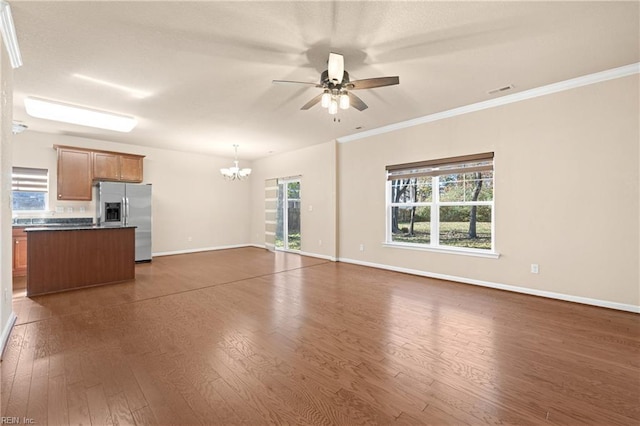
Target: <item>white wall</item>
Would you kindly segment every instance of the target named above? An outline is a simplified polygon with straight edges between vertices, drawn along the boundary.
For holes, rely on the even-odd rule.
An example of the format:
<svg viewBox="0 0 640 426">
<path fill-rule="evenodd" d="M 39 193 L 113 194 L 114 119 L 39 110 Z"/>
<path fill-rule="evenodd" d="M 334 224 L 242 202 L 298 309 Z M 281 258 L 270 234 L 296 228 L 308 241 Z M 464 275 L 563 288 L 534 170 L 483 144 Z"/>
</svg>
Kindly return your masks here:
<svg viewBox="0 0 640 426">
<path fill-rule="evenodd" d="M 301 251 L 308 254 L 331 258 L 336 258 L 336 143 L 332 141 L 322 144 L 316 145 L 306 148 L 264 158 L 253 162 L 253 172 L 250 179 L 251 183 L 252 212 L 251 219 L 251 240 L 253 244 L 263 245 L 265 230 L 265 180 L 270 179 L 297 176 L 301 176 Z"/>
<path fill-rule="evenodd" d="M 15 319 L 12 309 L 12 239 L 11 216 L 11 170 L 12 148 L 11 142 L 12 132 L 12 92 L 13 74 L 5 49 L 0 45 L 0 133 L 0 352 L 2 350 L 11 330 L 12 323 Z"/>
<path fill-rule="evenodd" d="M 46 134 L 28 130 L 14 138 L 13 151 L 13 166 L 48 168 L 50 175 L 50 211 L 45 215 L 51 217 L 95 217 L 95 202 L 60 201 L 56 199 L 56 182 L 57 172 L 55 144 L 114 151 L 144 155 L 144 183 L 151 183 L 153 187 L 153 254 L 213 248 L 249 243 L 249 182 L 227 182 L 219 175 L 219 168 L 231 166 L 233 159 L 93 140 L 71 136 Z M 56 206 L 73 208 L 75 212 L 61 214 L 55 213 Z M 79 213 L 79 207 L 85 207 L 86 213 Z"/>
<path fill-rule="evenodd" d="M 639 76 L 635 75 L 434 122 L 342 144 L 338 146 L 339 228 L 339 258 L 524 288 L 532 290 L 610 302 L 640 308 L 639 165 Z M 499 259 L 482 258 L 382 247 L 385 236 L 385 165 L 495 151 L 495 193 L 496 249 L 501 255 Z M 529 273 L 532 262 L 540 265 L 540 274 Z M 365 245 L 365 251 L 358 250 L 361 243 Z"/>
</svg>

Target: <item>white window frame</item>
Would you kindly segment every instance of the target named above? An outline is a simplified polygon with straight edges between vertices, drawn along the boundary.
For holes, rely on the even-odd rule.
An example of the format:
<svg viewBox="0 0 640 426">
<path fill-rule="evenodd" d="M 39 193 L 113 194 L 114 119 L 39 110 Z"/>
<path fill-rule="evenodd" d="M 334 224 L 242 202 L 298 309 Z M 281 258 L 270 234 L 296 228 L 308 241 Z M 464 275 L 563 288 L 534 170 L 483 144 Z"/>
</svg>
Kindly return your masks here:
<svg viewBox="0 0 640 426">
<path fill-rule="evenodd" d="M 42 168 L 14 167 L 12 169 L 12 193 L 11 208 L 13 209 L 13 192 L 35 192 L 44 194 L 44 208 L 36 210 L 32 209 L 23 210 L 11 210 L 16 213 L 42 213 L 48 211 L 49 207 L 49 170 Z M 29 176 L 29 171 L 33 171 L 34 178 Z M 46 179 L 42 179 L 42 176 L 46 176 Z M 20 172 L 27 173 L 24 175 Z"/>
<path fill-rule="evenodd" d="M 409 202 L 397 203 L 391 202 L 392 188 L 392 180 L 386 180 L 385 202 L 386 206 L 385 225 L 386 232 L 384 246 L 394 248 L 430 251 L 443 253 L 458 254 L 481 257 L 498 258 L 499 254 L 495 249 L 495 167 L 493 173 L 493 179 L 494 193 L 491 201 L 440 202 L 440 176 L 447 176 L 451 174 L 445 170 L 439 175 L 431 176 L 432 193 L 431 202 Z M 491 249 L 483 249 L 460 247 L 440 244 L 440 207 L 448 206 L 491 206 Z M 393 241 L 392 226 L 392 211 L 393 207 L 430 207 L 430 243 L 413 243 Z"/>
</svg>

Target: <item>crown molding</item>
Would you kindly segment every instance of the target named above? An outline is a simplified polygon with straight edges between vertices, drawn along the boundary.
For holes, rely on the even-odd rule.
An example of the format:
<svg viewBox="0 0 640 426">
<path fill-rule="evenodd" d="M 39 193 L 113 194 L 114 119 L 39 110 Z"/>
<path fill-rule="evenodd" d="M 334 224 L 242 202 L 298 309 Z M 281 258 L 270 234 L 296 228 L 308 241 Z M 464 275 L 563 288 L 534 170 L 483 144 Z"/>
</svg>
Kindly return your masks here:
<svg viewBox="0 0 640 426">
<path fill-rule="evenodd" d="M 406 128 L 483 110 L 531 99 L 601 82 L 624 77 L 640 73 L 640 63 L 632 64 L 559 82 L 520 92 L 436 113 L 413 119 L 337 138 L 338 143 L 345 143 Z"/>
</svg>

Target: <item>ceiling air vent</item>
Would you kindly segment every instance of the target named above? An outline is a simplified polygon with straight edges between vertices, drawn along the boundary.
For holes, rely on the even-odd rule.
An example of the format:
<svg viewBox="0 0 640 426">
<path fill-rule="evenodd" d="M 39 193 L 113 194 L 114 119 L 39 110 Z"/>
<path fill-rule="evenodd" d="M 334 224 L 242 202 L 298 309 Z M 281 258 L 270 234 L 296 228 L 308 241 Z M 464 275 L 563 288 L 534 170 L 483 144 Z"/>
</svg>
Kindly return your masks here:
<svg viewBox="0 0 640 426">
<path fill-rule="evenodd" d="M 511 84 L 505 86 L 488 91 L 487 93 L 492 95 L 494 94 L 501 93 L 512 89 L 515 87 Z"/>
</svg>

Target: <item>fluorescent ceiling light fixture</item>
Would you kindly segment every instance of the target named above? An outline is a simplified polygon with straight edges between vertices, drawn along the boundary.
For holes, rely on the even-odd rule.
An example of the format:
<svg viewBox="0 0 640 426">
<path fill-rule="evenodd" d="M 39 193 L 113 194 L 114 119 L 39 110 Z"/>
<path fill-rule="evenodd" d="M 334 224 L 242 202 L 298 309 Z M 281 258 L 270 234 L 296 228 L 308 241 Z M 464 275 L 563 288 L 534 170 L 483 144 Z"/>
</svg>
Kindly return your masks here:
<svg viewBox="0 0 640 426">
<path fill-rule="evenodd" d="M 137 121 L 134 117 L 116 114 L 48 100 L 32 97 L 26 97 L 24 102 L 27 113 L 33 117 L 97 128 L 122 132 L 129 132 L 137 125 Z"/>
<path fill-rule="evenodd" d="M 22 64 L 22 60 L 11 12 L 10 6 L 5 0 L 0 0 L 0 33 L 4 42 L 12 68 L 19 68 Z"/>
<path fill-rule="evenodd" d="M 145 98 L 151 96 L 150 92 L 143 91 L 107 81 L 76 73 L 72 75 L 75 77 L 87 81 L 105 86 L 111 88 L 125 92 L 136 98 Z"/>
</svg>

